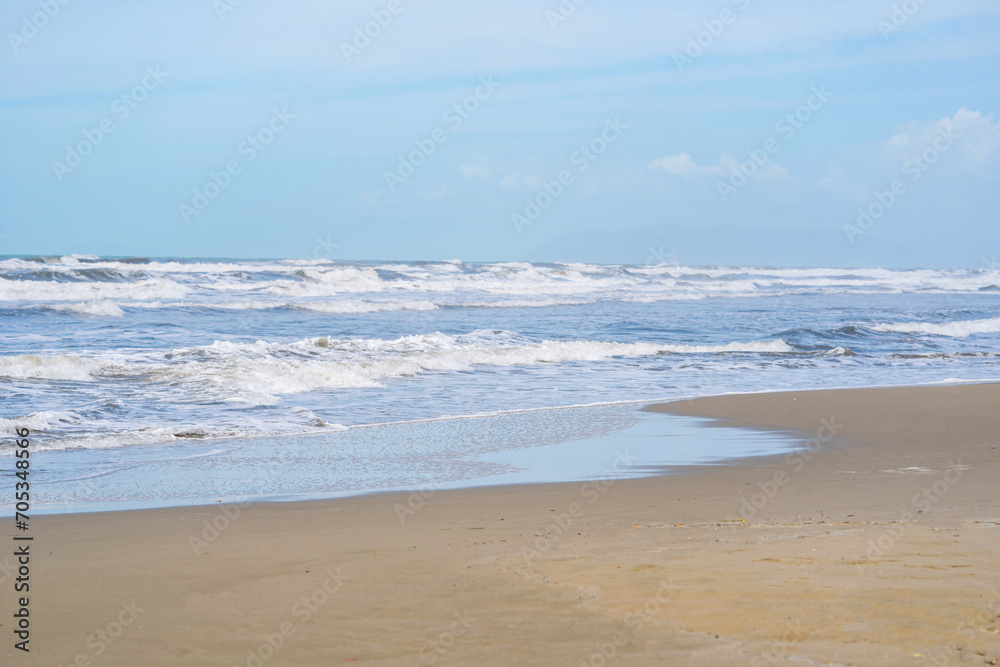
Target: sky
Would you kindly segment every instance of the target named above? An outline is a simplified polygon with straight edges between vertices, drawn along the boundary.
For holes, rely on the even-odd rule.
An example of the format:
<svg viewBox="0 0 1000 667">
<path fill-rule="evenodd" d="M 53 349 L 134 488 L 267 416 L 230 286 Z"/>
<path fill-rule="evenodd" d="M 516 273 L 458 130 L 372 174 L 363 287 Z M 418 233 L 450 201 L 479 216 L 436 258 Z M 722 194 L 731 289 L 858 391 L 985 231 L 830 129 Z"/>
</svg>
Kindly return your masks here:
<svg viewBox="0 0 1000 667">
<path fill-rule="evenodd" d="M 813 232 L 843 253 L 885 241 L 956 267 L 977 267 L 1000 258 L 1000 3 L 990 0 L 833 0 L 821 3 L 751 0 L 648 2 L 644 0 L 507 0 L 497 3 L 444 0 L 385 0 L 345 3 L 310 0 L 7 0 L 0 9 L 0 254 L 517 261 L 570 235 L 595 232 L 594 240 L 666 225 L 691 227 L 708 236 L 731 225 L 758 230 L 787 265 L 797 265 L 794 244 L 783 253 L 780 229 Z"/>
</svg>

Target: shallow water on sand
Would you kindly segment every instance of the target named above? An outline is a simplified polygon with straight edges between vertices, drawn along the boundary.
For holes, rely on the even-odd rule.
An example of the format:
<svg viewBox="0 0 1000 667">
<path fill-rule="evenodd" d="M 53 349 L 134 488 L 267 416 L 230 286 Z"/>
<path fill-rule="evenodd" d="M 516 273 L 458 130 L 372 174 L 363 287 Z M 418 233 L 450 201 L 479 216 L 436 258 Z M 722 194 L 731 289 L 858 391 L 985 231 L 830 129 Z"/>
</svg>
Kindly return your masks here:
<svg viewBox="0 0 1000 667">
<path fill-rule="evenodd" d="M 110 451 L 41 452 L 34 457 L 40 512 L 72 512 L 257 500 L 299 500 L 337 497 L 377 491 L 414 489 L 417 506 L 438 490 L 484 485 L 621 479 L 662 473 L 665 467 L 712 463 L 730 459 L 792 451 L 800 442 L 793 436 L 734 428 L 705 428 L 706 420 L 639 411 L 640 404 L 621 404 L 513 413 L 478 418 L 405 423 L 320 435 L 161 446 L 138 446 Z"/>
</svg>

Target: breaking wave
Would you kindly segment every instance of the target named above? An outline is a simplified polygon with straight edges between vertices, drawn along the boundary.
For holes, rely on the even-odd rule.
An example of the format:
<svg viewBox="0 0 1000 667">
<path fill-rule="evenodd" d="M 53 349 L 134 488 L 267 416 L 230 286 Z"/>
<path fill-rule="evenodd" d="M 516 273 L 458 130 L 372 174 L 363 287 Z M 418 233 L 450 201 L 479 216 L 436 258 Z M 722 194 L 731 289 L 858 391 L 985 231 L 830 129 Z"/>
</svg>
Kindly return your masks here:
<svg viewBox="0 0 1000 667">
<path fill-rule="evenodd" d="M 887 333 L 903 333 L 928 334 L 951 337 L 966 337 L 977 334 L 992 333 L 1000 333 L 1000 317 L 995 318 L 941 323 L 919 322 L 911 322 L 873 325 L 869 328 L 875 331 Z"/>
</svg>

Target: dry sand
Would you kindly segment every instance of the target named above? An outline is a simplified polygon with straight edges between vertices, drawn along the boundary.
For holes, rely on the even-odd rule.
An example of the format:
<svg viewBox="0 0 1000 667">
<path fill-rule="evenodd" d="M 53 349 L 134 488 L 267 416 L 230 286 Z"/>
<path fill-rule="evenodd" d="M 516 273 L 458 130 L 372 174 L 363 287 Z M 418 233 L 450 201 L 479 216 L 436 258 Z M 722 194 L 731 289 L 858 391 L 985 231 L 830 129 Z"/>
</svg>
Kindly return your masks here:
<svg viewBox="0 0 1000 667">
<path fill-rule="evenodd" d="M 322 502 L 262 503 L 240 508 L 219 506 L 34 518 L 31 655 L 13 651 L 11 577 L 2 582 L 0 665 L 444 665 L 924 665 L 995 664 L 1000 657 L 1000 385 L 970 386 L 809 392 L 708 398 L 650 408 L 680 414 L 721 418 L 726 424 L 788 430 L 825 441 L 811 453 L 687 469 L 681 474 L 609 483 L 504 487 L 433 493 L 424 497 L 390 494 Z M 217 536 L 204 532 L 206 520 L 224 527 Z M 0 539 L 13 545 L 6 521 Z"/>
</svg>

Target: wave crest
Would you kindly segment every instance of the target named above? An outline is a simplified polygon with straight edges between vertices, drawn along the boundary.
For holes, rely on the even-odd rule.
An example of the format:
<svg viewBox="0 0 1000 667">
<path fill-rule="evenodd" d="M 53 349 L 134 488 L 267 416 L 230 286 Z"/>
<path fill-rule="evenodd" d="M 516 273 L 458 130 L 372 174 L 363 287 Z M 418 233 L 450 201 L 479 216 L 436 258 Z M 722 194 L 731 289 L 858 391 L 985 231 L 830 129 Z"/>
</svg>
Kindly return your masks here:
<svg viewBox="0 0 1000 667">
<path fill-rule="evenodd" d="M 902 333 L 927 334 L 951 337 L 966 337 L 977 334 L 1000 332 L 1000 317 L 996 318 L 950 322 L 944 323 L 915 322 L 878 324 L 868 327 L 872 330 L 885 333 Z"/>
</svg>

